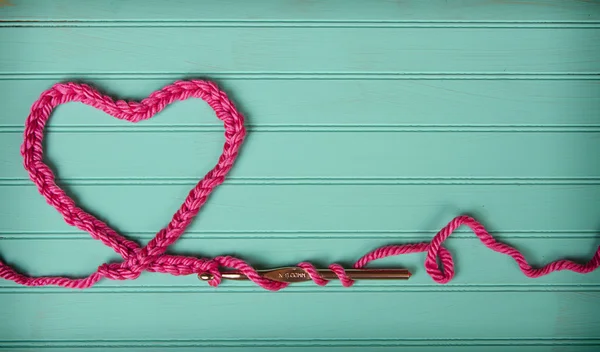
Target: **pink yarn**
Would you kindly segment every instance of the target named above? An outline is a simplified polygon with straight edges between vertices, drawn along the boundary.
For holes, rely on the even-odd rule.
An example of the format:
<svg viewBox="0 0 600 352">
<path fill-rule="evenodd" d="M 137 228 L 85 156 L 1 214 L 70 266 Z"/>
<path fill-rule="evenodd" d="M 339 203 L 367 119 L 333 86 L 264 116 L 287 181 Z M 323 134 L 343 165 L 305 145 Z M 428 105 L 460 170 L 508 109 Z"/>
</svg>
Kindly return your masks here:
<svg viewBox="0 0 600 352">
<path fill-rule="evenodd" d="M 201 258 L 165 254 L 166 250 L 180 237 L 204 204 L 212 190 L 222 183 L 234 163 L 245 136 L 244 119 L 224 92 L 211 82 L 199 80 L 186 81 L 178 81 L 155 92 L 140 102 L 116 101 L 87 85 L 73 83 L 57 84 L 43 93 L 33 105 L 25 126 L 24 139 L 21 150 L 25 167 L 39 191 L 54 208 L 60 212 L 67 223 L 89 233 L 94 239 L 99 240 L 117 252 L 124 260 L 119 263 L 104 263 L 88 277 L 76 279 L 57 276 L 32 277 L 19 273 L 10 266 L 0 261 L 0 277 L 27 286 L 42 286 L 53 285 L 70 288 L 88 289 L 103 278 L 115 280 L 134 280 L 144 271 L 181 275 L 209 273 L 215 277 L 208 283 L 212 286 L 218 286 L 221 281 L 221 268 L 226 267 L 236 269 L 244 273 L 254 282 L 265 289 L 275 291 L 285 288 L 289 284 L 274 281 L 261 277 L 254 268 L 241 259 L 229 256 L 220 256 L 213 258 Z M 42 140 L 44 135 L 44 127 L 55 107 L 61 104 L 75 101 L 100 109 L 117 118 L 133 122 L 149 119 L 171 103 L 193 97 L 203 99 L 211 106 L 220 120 L 224 123 L 226 140 L 218 162 L 191 191 L 168 225 L 159 231 L 144 248 L 122 236 L 97 218 L 78 207 L 55 182 L 54 172 L 43 162 Z M 354 264 L 354 268 L 362 268 L 373 260 L 396 255 L 420 252 L 427 252 L 425 263 L 426 272 L 438 283 L 442 284 L 450 282 L 454 275 L 454 264 L 450 252 L 441 245 L 459 226 L 466 225 L 476 234 L 484 245 L 497 252 L 511 256 L 525 275 L 532 278 L 539 277 L 555 271 L 566 270 L 581 273 L 588 273 L 600 267 L 600 247 L 588 264 L 579 264 L 566 260 L 558 260 L 538 269 L 532 268 L 518 250 L 496 241 L 479 222 L 469 216 L 458 216 L 435 235 L 430 243 L 422 243 L 384 246 L 365 255 Z M 328 281 L 319 276 L 312 264 L 304 262 L 297 265 L 306 270 L 317 285 L 326 285 Z M 328 267 L 337 274 L 343 286 L 348 287 L 354 283 L 345 273 L 344 268 L 337 264 L 333 264 Z"/>
</svg>

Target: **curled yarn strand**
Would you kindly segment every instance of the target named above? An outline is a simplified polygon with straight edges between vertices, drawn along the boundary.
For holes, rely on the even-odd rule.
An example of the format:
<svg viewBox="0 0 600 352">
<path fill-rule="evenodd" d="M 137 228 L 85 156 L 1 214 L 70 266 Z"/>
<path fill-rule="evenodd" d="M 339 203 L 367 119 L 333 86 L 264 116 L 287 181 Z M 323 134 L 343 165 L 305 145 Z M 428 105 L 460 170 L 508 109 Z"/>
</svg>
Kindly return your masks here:
<svg viewBox="0 0 600 352">
<path fill-rule="evenodd" d="M 213 82 L 201 80 L 177 81 L 161 89 L 139 102 L 116 101 L 85 84 L 69 83 L 59 83 L 42 93 L 32 107 L 26 122 L 21 152 L 24 166 L 39 192 L 63 217 L 66 223 L 88 233 L 95 239 L 110 247 L 124 259 L 120 263 L 102 263 L 95 272 L 84 278 L 72 278 L 57 276 L 32 277 L 20 273 L 0 260 L 0 277 L 25 286 L 57 286 L 76 289 L 85 289 L 93 286 L 102 279 L 121 280 L 132 280 L 138 278 L 144 271 L 178 275 L 209 273 L 214 277 L 208 283 L 216 288 L 221 282 L 221 268 L 232 268 L 240 271 L 262 288 L 273 291 L 281 290 L 290 284 L 263 278 L 251 265 L 241 259 L 230 256 L 207 258 L 164 254 L 168 247 L 177 241 L 199 212 L 213 190 L 224 181 L 237 157 L 245 136 L 244 118 L 225 94 Z M 143 247 L 119 234 L 109 226 L 79 207 L 56 183 L 53 171 L 44 163 L 42 143 L 45 126 L 54 108 L 67 102 L 79 102 L 101 110 L 116 118 L 135 123 L 151 118 L 173 102 L 189 98 L 201 98 L 213 109 L 225 127 L 225 140 L 222 153 L 216 165 L 194 186 L 167 226 L 159 231 L 153 239 Z M 451 253 L 441 245 L 459 226 L 466 225 L 471 229 L 484 245 L 495 251 L 512 257 L 526 276 L 536 278 L 560 270 L 568 270 L 579 273 L 588 273 L 600 267 L 600 247 L 588 263 L 580 264 L 567 260 L 558 260 L 536 269 L 530 266 L 522 254 L 514 248 L 496 241 L 479 222 L 469 216 L 458 216 L 436 234 L 430 242 L 384 246 L 367 253 L 354 264 L 354 269 L 364 268 L 369 262 L 386 257 L 426 251 L 425 269 L 434 281 L 443 284 L 450 282 L 454 276 L 454 263 Z M 315 284 L 323 286 L 330 282 L 320 276 L 312 263 L 302 262 L 297 265 L 308 273 Z M 328 267 L 338 276 L 342 285 L 348 288 L 354 284 L 340 264 L 332 264 Z"/>
</svg>

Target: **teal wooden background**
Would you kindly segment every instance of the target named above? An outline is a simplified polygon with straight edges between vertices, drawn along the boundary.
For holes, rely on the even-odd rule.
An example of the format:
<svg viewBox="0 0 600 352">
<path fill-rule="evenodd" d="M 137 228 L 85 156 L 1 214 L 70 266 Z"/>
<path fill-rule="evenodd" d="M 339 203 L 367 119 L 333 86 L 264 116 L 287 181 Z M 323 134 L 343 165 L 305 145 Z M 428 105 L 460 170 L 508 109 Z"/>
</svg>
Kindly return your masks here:
<svg viewBox="0 0 600 352">
<path fill-rule="evenodd" d="M 593 1 L 252 1 L 0 1 L 0 256 L 30 274 L 86 275 L 103 262 L 118 259 L 110 250 L 64 222 L 30 184 L 19 154 L 24 120 L 38 94 L 60 80 L 84 80 L 120 98 L 139 99 L 177 79 L 205 77 L 219 82 L 248 118 L 249 136 L 228 181 L 216 190 L 188 233 L 171 251 L 202 256 L 236 254 L 261 267 L 288 265 L 309 259 L 322 266 L 337 261 L 348 265 L 364 253 L 383 244 L 428 240 L 455 215 L 472 213 L 504 241 L 520 248 L 536 266 L 563 257 L 587 260 L 598 246 L 600 195 L 600 3 Z M 405 346 L 415 351 L 591 351 L 600 349 L 600 272 L 585 275 L 563 272 L 533 280 L 524 277 L 511 259 L 488 250 L 463 228 L 447 243 L 457 261 L 457 278 L 445 287 L 434 283 L 423 269 L 424 254 L 381 260 L 380 266 L 406 266 L 416 273 L 409 282 L 360 282 L 348 290 L 335 281 L 324 289 L 308 282 L 274 294 L 247 283 L 227 282 L 215 290 L 195 278 L 145 274 L 136 281 L 114 282 L 106 280 L 88 291 L 23 287 L 0 281 L 0 349 L 15 351 L 191 351 L 204 346 L 218 351 L 274 350 L 297 351 L 391 351 Z M 51 120 L 47 143 L 48 158 L 70 194 L 123 233 L 144 243 L 166 224 L 191 187 L 217 159 L 223 140 L 221 125 L 203 101 L 187 101 L 173 105 L 152 120 L 135 125 L 123 123 L 78 103 L 59 107 Z"/>
</svg>

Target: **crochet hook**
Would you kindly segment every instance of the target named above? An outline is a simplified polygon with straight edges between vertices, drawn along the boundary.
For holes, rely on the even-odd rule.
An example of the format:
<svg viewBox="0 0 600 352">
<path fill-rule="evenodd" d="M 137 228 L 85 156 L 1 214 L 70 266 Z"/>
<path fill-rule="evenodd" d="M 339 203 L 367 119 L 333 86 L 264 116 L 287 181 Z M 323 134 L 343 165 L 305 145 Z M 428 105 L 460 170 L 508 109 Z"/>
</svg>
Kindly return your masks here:
<svg viewBox="0 0 600 352">
<path fill-rule="evenodd" d="M 406 269 L 344 269 L 349 278 L 353 280 L 408 280 L 412 274 Z M 311 277 L 305 270 L 299 267 L 285 267 L 281 268 L 266 270 L 258 270 L 259 275 L 275 281 L 290 283 L 310 281 Z M 239 271 L 224 271 L 221 278 L 233 280 L 248 280 L 248 277 Z M 331 269 L 317 269 L 317 271 L 322 278 L 328 280 L 338 279 L 338 277 Z M 199 279 L 206 281 L 212 280 L 213 276 L 209 273 L 203 273 L 198 275 Z"/>
</svg>

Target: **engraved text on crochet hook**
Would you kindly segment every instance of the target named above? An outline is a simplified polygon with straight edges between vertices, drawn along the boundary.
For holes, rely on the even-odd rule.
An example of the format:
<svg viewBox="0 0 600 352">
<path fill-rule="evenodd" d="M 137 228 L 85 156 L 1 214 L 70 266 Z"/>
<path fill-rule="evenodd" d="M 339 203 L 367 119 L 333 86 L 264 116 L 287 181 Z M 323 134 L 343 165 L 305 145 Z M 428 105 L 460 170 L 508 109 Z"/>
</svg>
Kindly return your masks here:
<svg viewBox="0 0 600 352">
<path fill-rule="evenodd" d="M 298 282 L 310 281 L 311 279 L 310 275 L 306 271 L 301 268 L 297 267 L 286 267 L 282 268 L 271 270 L 267 272 L 263 273 L 263 277 L 276 281 L 291 283 Z"/>
</svg>

